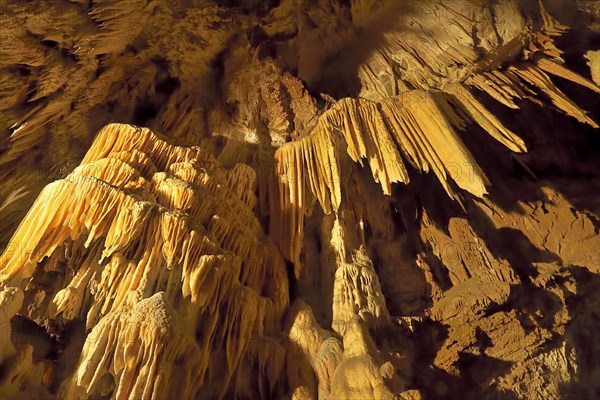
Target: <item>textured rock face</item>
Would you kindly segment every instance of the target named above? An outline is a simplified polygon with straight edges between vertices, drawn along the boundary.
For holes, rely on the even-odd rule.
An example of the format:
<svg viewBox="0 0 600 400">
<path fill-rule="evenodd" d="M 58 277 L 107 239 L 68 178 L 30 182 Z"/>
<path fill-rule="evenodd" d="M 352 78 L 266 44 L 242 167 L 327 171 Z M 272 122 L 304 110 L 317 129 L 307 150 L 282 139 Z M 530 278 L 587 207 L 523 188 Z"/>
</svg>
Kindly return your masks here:
<svg viewBox="0 0 600 400">
<path fill-rule="evenodd" d="M 6 299 L 23 297 L 20 287 L 25 287 L 27 304 L 25 316 L 42 325 L 51 320 L 61 325 L 80 320 L 85 322 L 86 340 L 71 375 L 62 381 L 54 381 L 51 371 L 47 384 L 60 386 L 59 397 L 76 398 L 113 393 L 116 398 L 193 397 L 201 394 L 215 396 L 225 392 L 243 358 L 263 365 L 277 350 L 261 344 L 272 339 L 289 301 L 285 264 L 276 246 L 270 244 L 253 212 L 255 175 L 253 170 L 241 163 L 228 170 L 219 167 L 214 158 L 200 149 L 171 146 L 147 130 L 112 123 L 101 131 L 80 165 L 66 177 L 46 186 L 13 236 L 13 242 L 23 243 L 23 250 L 4 252 L 2 278 Z M 204 385 L 206 372 L 211 367 L 221 373 L 221 387 Z M 7 310 L 14 315 L 18 310 L 7 299 Z"/>
<path fill-rule="evenodd" d="M 13 399 L 178 398 L 407 399 L 465 398 L 532 399 L 594 398 L 600 396 L 600 347 L 597 340 L 600 274 L 600 192 L 598 8 L 592 1 L 577 1 L 572 8 L 555 1 L 405 1 L 337 0 L 227 1 L 100 0 L 89 2 L 2 2 L 0 60 L 0 252 L 0 397 Z"/>
</svg>

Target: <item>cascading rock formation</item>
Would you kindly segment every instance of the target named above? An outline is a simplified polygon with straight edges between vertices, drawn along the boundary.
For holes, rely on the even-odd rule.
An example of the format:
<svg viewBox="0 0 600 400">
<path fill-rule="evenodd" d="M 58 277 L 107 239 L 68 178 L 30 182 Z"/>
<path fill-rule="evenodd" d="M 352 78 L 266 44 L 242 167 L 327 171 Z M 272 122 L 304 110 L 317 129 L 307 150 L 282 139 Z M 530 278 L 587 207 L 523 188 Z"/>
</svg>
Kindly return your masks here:
<svg viewBox="0 0 600 400">
<path fill-rule="evenodd" d="M 0 131 L 0 398 L 5 399 L 440 399 L 584 399 L 600 396 L 600 344 L 595 339 L 600 301 L 600 141 L 600 6 L 594 1 L 574 0 L 572 6 L 552 0 L 378 1 L 374 0 L 186 1 L 149 0 L 31 1 L 7 0 L 0 5 Z"/>
</svg>

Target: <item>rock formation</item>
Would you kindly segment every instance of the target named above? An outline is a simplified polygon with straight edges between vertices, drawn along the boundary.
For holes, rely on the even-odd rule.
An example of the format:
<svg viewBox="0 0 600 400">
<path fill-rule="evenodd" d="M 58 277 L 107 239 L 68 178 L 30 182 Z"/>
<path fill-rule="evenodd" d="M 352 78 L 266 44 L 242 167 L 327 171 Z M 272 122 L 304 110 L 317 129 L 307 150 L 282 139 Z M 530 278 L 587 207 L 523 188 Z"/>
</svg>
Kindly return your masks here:
<svg viewBox="0 0 600 400">
<path fill-rule="evenodd" d="M 7 1 L 0 4 L 0 113 L 0 398 L 81 399 L 190 399 L 197 398 L 388 399 L 487 398 L 532 399 L 594 398 L 600 395 L 600 347 L 597 342 L 600 271 L 600 149 L 598 138 L 600 115 L 600 8 L 592 1 L 577 0 L 572 8 L 553 0 L 448 1 L 304 0 L 258 1 L 168 0 Z"/>
</svg>

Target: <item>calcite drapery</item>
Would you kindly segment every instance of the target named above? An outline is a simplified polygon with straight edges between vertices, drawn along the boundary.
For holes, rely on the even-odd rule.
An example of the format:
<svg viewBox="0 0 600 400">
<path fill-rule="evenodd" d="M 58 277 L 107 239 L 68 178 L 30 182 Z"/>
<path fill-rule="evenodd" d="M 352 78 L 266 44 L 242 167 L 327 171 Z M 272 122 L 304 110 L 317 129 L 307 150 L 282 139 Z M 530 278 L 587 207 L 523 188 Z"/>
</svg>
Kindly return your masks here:
<svg viewBox="0 0 600 400">
<path fill-rule="evenodd" d="M 600 87 L 561 65 L 561 51 L 554 46 L 551 38 L 564 32 L 566 28 L 549 15 L 540 3 L 539 16 L 541 21 L 539 31 L 526 30 L 511 35 L 508 43 L 495 43 L 499 47 L 486 58 L 479 59 L 473 54 L 448 49 L 440 54 L 438 46 L 416 46 L 417 41 L 409 42 L 409 37 L 398 37 L 388 34 L 383 59 L 378 52 L 363 65 L 362 76 L 372 74 L 377 64 L 400 63 L 408 57 L 419 69 L 407 71 L 398 82 L 404 81 L 416 89 L 410 90 L 406 84 L 391 95 L 384 89 L 375 90 L 376 94 L 363 93 L 366 98 L 343 98 L 321 116 L 310 135 L 282 146 L 275 152 L 277 181 L 281 195 L 280 208 L 285 215 L 276 219 L 272 228 L 281 236 L 282 250 L 287 258 L 298 264 L 309 191 L 316 197 L 326 214 L 340 207 L 342 179 L 339 153 L 343 147 L 352 160 L 361 164 L 367 158 L 374 180 L 381 184 L 384 194 L 391 194 L 391 183 L 409 183 L 409 178 L 403 159 L 420 171 L 434 173 L 450 197 L 460 201 L 460 197 L 453 188 L 453 183 L 477 197 L 483 197 L 487 192 L 488 179 L 454 129 L 464 130 L 466 122 L 473 121 L 499 142 L 514 152 L 527 151 L 524 141 L 505 126 L 470 92 L 470 88 L 477 88 L 509 108 L 519 108 L 515 101 L 527 98 L 537 102 L 536 96 L 543 95 L 556 107 L 581 122 L 597 128 L 597 124 L 559 89 L 555 86 L 547 74 L 559 76 L 600 94 Z M 476 63 L 457 75 L 446 69 L 449 56 L 456 63 Z M 507 65 L 506 52 L 520 55 L 523 59 L 513 65 Z M 433 69 L 443 81 L 434 83 L 427 79 L 426 69 Z M 468 49 L 472 38 L 459 36 L 460 49 Z M 423 19 L 434 31 L 441 28 L 431 20 Z M 384 82 L 369 76 L 369 82 Z M 456 23 L 474 24 L 469 20 Z"/>
<path fill-rule="evenodd" d="M 113 384 L 118 398 L 166 397 L 176 386 L 183 397 L 195 397 L 203 389 L 207 367 L 222 361 L 226 368 L 220 389 L 210 388 L 214 395 L 223 395 L 244 354 L 253 354 L 263 363 L 269 355 L 263 346 L 248 353 L 262 335 L 272 335 L 288 304 L 288 289 L 283 260 L 276 246 L 270 244 L 253 212 L 255 174 L 242 164 L 228 171 L 217 165 L 215 159 L 198 148 L 186 148 L 169 145 L 147 129 L 112 123 L 102 129 L 79 167 L 66 177 L 46 187 L 15 233 L 13 241 L 23 247 L 13 253 L 5 252 L 0 270 L 3 293 L 27 281 L 37 298 L 31 318 L 44 316 L 64 322 L 83 317 L 91 329 L 72 379 L 64 384 L 62 395 L 71 398 L 106 392 Z M 43 276 L 50 273 L 62 275 L 64 285 L 43 286 Z"/>
</svg>

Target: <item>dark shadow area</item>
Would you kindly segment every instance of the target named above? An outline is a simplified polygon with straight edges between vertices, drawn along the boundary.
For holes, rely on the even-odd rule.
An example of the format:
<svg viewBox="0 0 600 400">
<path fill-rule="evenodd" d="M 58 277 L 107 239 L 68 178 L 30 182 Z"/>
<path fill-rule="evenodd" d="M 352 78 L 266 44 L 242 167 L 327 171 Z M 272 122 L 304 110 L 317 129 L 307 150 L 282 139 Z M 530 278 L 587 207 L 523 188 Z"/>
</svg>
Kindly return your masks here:
<svg viewBox="0 0 600 400">
<path fill-rule="evenodd" d="M 515 153 L 508 149 L 492 137 L 482 128 L 472 122 L 465 132 L 459 135 L 465 145 L 473 155 L 475 160 L 490 181 L 487 196 L 498 206 L 505 211 L 525 213 L 518 201 L 529 202 L 545 200 L 545 195 L 539 188 L 539 179 L 531 175 L 535 172 L 528 160 L 533 150 L 530 139 L 525 133 L 531 130 L 526 126 L 532 123 L 528 113 L 538 111 L 527 108 L 530 104 L 522 104 L 526 101 L 519 102 L 520 110 L 512 110 L 481 93 L 473 90 L 475 97 L 509 129 L 513 131 L 524 140 L 529 151 L 523 154 Z M 504 111 L 508 111 L 508 115 L 502 115 Z M 519 126 L 515 126 L 517 121 L 521 121 Z"/>
<path fill-rule="evenodd" d="M 53 355 L 57 352 L 57 343 L 48 333 L 44 328 L 32 320 L 17 313 L 10 321 L 10 328 L 13 333 L 11 337 L 13 343 L 18 350 L 22 350 L 25 346 L 30 345 L 33 349 L 32 359 L 34 363 L 44 360 L 52 359 Z"/>
<path fill-rule="evenodd" d="M 356 97 L 361 89 L 358 74 L 359 69 L 378 48 L 385 45 L 384 33 L 389 32 L 401 26 L 405 29 L 414 29 L 405 24 L 399 26 L 398 22 L 411 15 L 415 15 L 420 12 L 418 2 L 404 1 L 400 2 L 373 2 L 372 13 L 366 26 L 358 26 L 358 21 L 352 21 L 352 25 L 345 34 L 349 37 L 334 51 L 327 54 L 320 64 L 319 77 L 313 82 L 309 82 L 309 89 L 316 94 L 325 93 L 336 99 L 347 97 Z"/>
<path fill-rule="evenodd" d="M 555 323 L 554 318 L 555 314 L 561 310 L 563 306 L 561 299 L 556 295 L 550 291 L 525 283 L 512 286 L 509 298 L 505 305 L 498 307 L 498 310 L 505 310 L 514 309 L 518 311 L 517 316 L 521 325 L 527 333 L 541 326 L 551 330 Z"/>
<path fill-rule="evenodd" d="M 140 100 L 136 105 L 133 113 L 132 122 L 135 125 L 141 126 L 145 126 L 149 125 L 159 112 L 160 105 L 155 104 L 150 98 L 146 98 Z"/>
<path fill-rule="evenodd" d="M 463 385 L 469 388 L 465 397 L 471 399 L 491 398 L 516 399 L 519 397 L 512 393 L 502 392 L 491 392 L 488 386 L 492 379 L 502 375 L 509 371 L 513 363 L 502 360 L 482 354 L 477 355 L 460 351 L 460 358 L 457 365 L 461 372 L 463 377 Z"/>
<path fill-rule="evenodd" d="M 240 11 L 245 14 L 250 15 L 255 15 L 259 17 L 263 17 L 267 15 L 269 11 L 276 7 L 280 4 L 281 0 L 217 0 L 215 1 L 219 6 L 234 9 Z"/>
<path fill-rule="evenodd" d="M 411 386 L 417 388 L 423 395 L 425 399 L 433 399 L 442 398 L 452 393 L 457 393 L 456 391 L 460 386 L 460 378 L 450 375 L 445 371 L 433 366 L 433 362 L 438 352 L 441 348 L 448 335 L 448 327 L 440 323 L 427 319 L 421 324 L 419 324 L 412 337 L 413 353 L 413 361 L 414 379 Z"/>
<path fill-rule="evenodd" d="M 50 392 L 54 394 L 58 394 L 61 383 L 73 372 L 79 358 L 85 342 L 86 332 L 85 321 L 81 320 L 75 320 L 65 324 L 61 330 L 57 341 L 58 347 L 57 354 L 53 354 L 55 358 L 52 362 L 52 368 L 51 383 L 49 387 Z"/>
<path fill-rule="evenodd" d="M 543 194 L 538 188 L 543 185 L 551 187 L 563 195 L 581 211 L 599 212 L 600 202 L 593 189 L 582 186 L 581 182 L 587 181 L 594 187 L 600 186 L 600 130 L 580 122 L 555 107 L 545 95 L 539 94 L 544 103 L 543 107 L 526 100 L 517 101 L 520 110 L 514 110 L 502 105 L 484 93 L 473 90 L 474 95 L 508 128 L 524 139 L 529 151 L 523 154 L 514 154 L 473 123 L 461 137 L 493 184 L 488 189 L 490 193 L 489 197 L 505 211 L 515 210 L 517 201 L 545 200 Z M 584 50 L 600 47 L 600 34 L 590 31 L 584 25 L 586 17 L 578 13 L 572 28 L 556 39 L 557 46 L 564 51 L 565 67 L 590 80 L 590 69 L 584 57 Z M 590 118 L 600 124 L 600 96 L 591 90 L 562 78 L 548 74 L 555 86 L 582 109 L 587 111 Z"/>
<path fill-rule="evenodd" d="M 288 281 L 288 288 L 290 303 L 292 300 L 290 299 L 296 299 L 297 287 L 297 281 L 296 276 L 294 271 L 294 267 L 293 263 L 287 260 L 284 260 L 286 268 Z"/>
<path fill-rule="evenodd" d="M 431 286 L 427 281 L 424 271 L 417 266 L 416 261 L 416 254 L 405 246 L 402 249 L 407 251 L 403 256 L 402 260 L 390 260 L 389 257 L 385 258 L 381 257 L 376 244 L 371 244 L 368 246 L 376 249 L 371 257 L 381 284 L 381 288 L 387 308 L 392 316 L 424 316 L 424 311 L 433 305 L 432 300 L 432 290 Z M 404 277 L 409 284 L 397 282 L 399 276 Z M 436 280 L 443 280 L 443 276 L 437 277 L 436 275 Z"/>
<path fill-rule="evenodd" d="M 448 221 L 454 217 L 465 217 L 467 215 L 459 202 L 452 199 L 446 192 L 436 176 L 432 173 L 421 173 L 409 165 L 406 165 L 411 180 L 408 185 L 398 184 L 393 186 L 393 195 L 396 199 L 396 203 L 402 208 L 403 213 L 407 216 L 406 220 L 407 230 L 417 233 L 419 230 L 424 210 L 435 225 L 448 234 Z M 466 195 L 464 191 L 456 190 L 462 196 Z"/>
<path fill-rule="evenodd" d="M 528 282 L 530 278 L 534 278 L 538 276 L 538 272 L 532 263 L 557 263 L 562 264 L 561 258 L 556 254 L 546 249 L 540 249 L 531 243 L 522 231 L 507 227 L 497 228 L 489 217 L 479 208 L 471 204 L 468 208 L 470 225 L 477 235 L 483 239 L 494 256 L 508 261 L 512 268 L 514 268 L 523 282 Z"/>
<path fill-rule="evenodd" d="M 570 266 L 569 270 L 577 285 L 577 295 L 568 297 L 566 302 L 572 318 L 568 324 L 566 332 L 567 348 L 575 351 L 578 369 L 571 372 L 578 378 L 561 387 L 561 392 L 565 399 L 589 399 L 600 398 L 600 367 L 597 362 L 600 358 L 600 342 L 597 334 L 600 329 L 600 280 L 599 274 L 593 273 L 585 268 L 577 266 Z"/>
<path fill-rule="evenodd" d="M 457 366 L 462 370 L 461 376 L 455 376 L 433 365 L 435 357 L 448 337 L 448 327 L 440 323 L 427 320 L 417 327 L 411 338 L 414 351 L 413 356 L 413 380 L 409 386 L 422 392 L 424 400 L 466 399 L 473 400 L 491 397 L 492 398 L 512 400 L 517 398 L 514 394 L 490 391 L 485 384 L 495 377 L 507 372 L 513 364 L 488 356 L 482 353 L 491 344 L 489 338 L 483 331 L 477 330 L 477 344 L 481 354 L 473 354 L 461 353 Z"/>
</svg>

